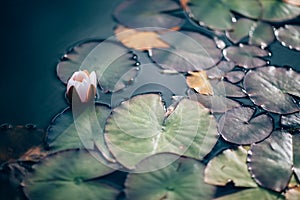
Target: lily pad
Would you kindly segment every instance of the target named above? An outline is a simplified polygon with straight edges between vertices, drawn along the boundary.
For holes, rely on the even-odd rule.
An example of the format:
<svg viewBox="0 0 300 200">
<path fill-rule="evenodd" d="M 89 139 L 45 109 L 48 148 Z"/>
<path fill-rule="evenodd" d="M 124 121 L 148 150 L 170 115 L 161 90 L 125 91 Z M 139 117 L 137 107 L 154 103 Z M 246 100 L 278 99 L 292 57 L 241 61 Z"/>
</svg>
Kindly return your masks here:
<svg viewBox="0 0 300 200">
<path fill-rule="evenodd" d="M 268 51 L 262 49 L 255 46 L 245 45 L 240 44 L 240 46 L 230 46 L 223 50 L 223 54 L 226 59 L 233 62 L 237 65 L 248 69 L 250 68 L 254 68 L 263 66 L 267 64 L 267 63 L 268 62 L 261 58 L 264 57 L 271 55 Z"/>
<path fill-rule="evenodd" d="M 82 148 L 90 149 L 94 149 L 94 145 L 103 153 L 105 157 L 109 157 L 109 152 L 104 142 L 104 127 L 107 119 L 110 114 L 111 110 L 107 107 L 103 105 L 96 104 L 93 109 L 90 108 L 85 110 L 76 120 L 76 126 L 72 111 L 69 107 L 55 117 L 52 122 L 48 129 L 47 134 L 46 142 L 50 151 L 55 152 L 68 149 Z"/>
<path fill-rule="evenodd" d="M 247 73 L 244 79 L 244 86 L 247 93 L 253 102 L 257 105 L 268 111 L 281 114 L 286 114 L 296 112 L 300 109 L 295 100 L 293 96 L 300 97 L 300 89 L 299 85 L 300 79 L 300 74 L 293 70 L 284 68 L 277 68 L 273 66 L 266 66 L 268 67 L 259 68 L 255 70 L 251 71 Z"/>
<path fill-rule="evenodd" d="M 211 39 L 205 36 L 195 32 L 184 31 L 180 32 L 171 31 L 160 35 L 161 39 L 169 44 L 170 44 L 171 48 L 161 49 L 152 49 L 149 53 L 151 59 L 164 69 L 173 70 L 180 72 L 199 71 L 210 68 L 215 65 L 221 60 L 222 56 L 220 49 L 217 48 L 215 42 Z"/>
<path fill-rule="evenodd" d="M 107 40 L 102 42 L 98 41 L 88 41 L 80 44 L 76 46 L 70 51 L 66 53 L 60 62 L 57 66 L 57 74 L 60 79 L 63 83 L 67 83 L 68 79 L 72 76 L 72 74 L 80 69 L 90 71 L 88 72 L 95 71 L 97 76 L 97 79 L 101 89 L 105 92 L 113 92 L 118 91 L 124 88 L 127 84 L 131 83 L 137 74 L 138 68 L 136 65 L 137 61 L 134 59 L 136 57 L 126 48 L 120 44 L 112 41 Z M 109 38 L 112 40 L 115 38 Z"/>
<path fill-rule="evenodd" d="M 174 28 L 172 27 L 180 26 L 184 21 L 183 19 L 170 14 L 170 12 L 178 9 L 181 7 L 175 1 L 169 0 L 154 0 L 150 1 L 130 0 L 126 0 L 119 4 L 115 10 L 113 15 L 118 22 L 124 25 L 132 28 L 151 27 Z"/>
<path fill-rule="evenodd" d="M 215 200 L 251 200 L 255 199 L 274 200 L 283 200 L 285 199 L 283 195 L 258 187 L 256 188 L 244 189 L 244 190 L 230 194 L 214 199 Z"/>
<path fill-rule="evenodd" d="M 39 146 L 43 144 L 43 142 L 45 135 L 44 131 L 35 127 L 27 126 L 17 126 L 13 127 L 8 125 L 9 126 L 4 126 L 0 127 L 0 163 L 2 163 L 11 160 L 16 160 L 18 159 L 31 148 Z"/>
<path fill-rule="evenodd" d="M 233 70 L 235 66 L 235 64 L 231 62 L 224 61 L 220 61 L 217 65 L 207 70 L 206 73 L 208 77 L 208 78 L 213 79 L 222 79 L 226 74 L 227 73 Z"/>
<path fill-rule="evenodd" d="M 254 178 L 258 184 L 264 187 L 280 192 L 284 190 L 287 186 L 289 182 L 293 172 L 295 172 L 299 180 L 299 159 L 300 161 L 299 149 L 300 139 L 299 134 L 292 135 L 287 132 L 283 131 L 274 131 L 271 136 L 262 142 L 257 144 L 253 144 L 249 153 L 248 160 L 248 166 L 251 173 Z"/>
<path fill-rule="evenodd" d="M 232 71 L 227 73 L 226 74 L 225 76 L 226 80 L 227 80 L 232 83 L 237 83 L 241 81 L 241 79 L 242 81 L 245 75 L 245 72 L 243 71 Z"/>
<path fill-rule="evenodd" d="M 285 26 L 280 28 L 275 31 L 275 33 L 277 40 L 279 40 L 283 46 L 287 46 L 288 47 L 291 49 L 295 49 L 299 51 L 300 51 L 300 26 L 292 25 L 285 25 Z"/>
<path fill-rule="evenodd" d="M 166 112 L 160 96 L 155 94 L 146 94 L 133 97 L 129 100 L 124 102 L 118 107 L 114 109 L 112 115 L 108 118 L 105 130 L 105 137 L 107 145 L 112 153 L 119 162 L 129 169 L 133 169 L 137 163 L 146 157 L 158 153 L 169 152 L 194 158 L 201 159 L 208 153 L 209 153 L 217 141 L 218 136 L 215 119 L 209 113 L 209 111 L 197 102 L 187 99 L 182 99 L 175 108 L 170 112 Z"/>
<path fill-rule="evenodd" d="M 245 97 L 245 93 L 243 92 L 241 88 L 226 81 L 214 79 L 209 81 L 213 89 L 213 95 L 211 96 L 199 94 L 196 94 L 190 90 L 188 90 L 188 96 L 192 99 L 201 103 L 202 104 L 212 112 L 215 113 L 222 113 L 235 107 L 240 107 L 241 105 L 237 102 L 231 99 L 227 98 L 228 97 Z"/>
<path fill-rule="evenodd" d="M 261 141 L 270 135 L 272 131 L 273 127 L 272 118 L 267 115 L 263 114 L 253 117 L 254 113 L 254 110 L 248 107 L 243 107 L 239 108 L 235 108 L 228 111 L 222 116 L 219 122 L 218 127 L 219 131 L 224 139 L 227 141 L 238 144 L 250 144 Z"/>
<path fill-rule="evenodd" d="M 40 199 L 62 199 L 99 199 L 108 200 L 115 199 L 119 192 L 117 189 L 113 188 L 107 184 L 101 182 L 101 180 L 95 178 L 101 177 L 114 171 L 113 169 L 101 163 L 105 160 L 99 161 L 101 158 L 96 152 L 80 150 L 70 150 L 50 155 L 47 157 L 40 163 L 34 166 L 34 171 L 24 178 L 24 191 L 31 200 Z"/>
<path fill-rule="evenodd" d="M 135 200 L 144 199 L 150 200 L 167 199 L 178 200 L 187 199 L 191 200 L 206 199 L 211 199 L 213 196 L 215 187 L 207 184 L 203 180 L 203 175 L 204 165 L 198 161 L 188 158 L 183 158 L 175 159 L 179 156 L 171 154 L 158 154 L 150 157 L 138 164 L 137 168 L 147 168 L 151 165 L 156 165 L 167 160 L 176 160 L 165 167 L 148 173 L 129 174 L 125 183 L 126 188 L 125 192 L 128 199 L 137 199 Z"/>
<path fill-rule="evenodd" d="M 287 115 L 283 115 L 281 118 L 281 124 L 284 126 L 294 129 L 300 129 L 300 112 L 296 112 L 298 113 L 295 113 Z"/>
<path fill-rule="evenodd" d="M 241 41 L 244 38 L 248 36 L 251 29 L 252 24 L 253 26 L 254 21 L 244 18 L 240 18 L 242 19 L 237 20 L 237 22 L 233 23 L 232 28 L 231 30 L 226 31 L 226 35 L 233 43 L 237 43 Z"/>
<path fill-rule="evenodd" d="M 253 24 L 249 33 L 249 44 L 252 45 L 256 45 L 261 47 L 264 48 L 266 47 L 274 41 L 275 37 L 273 29 L 273 27 L 269 24 L 262 22 L 257 22 Z"/>
<path fill-rule="evenodd" d="M 224 151 L 220 154 L 215 157 L 211 160 L 210 160 L 205 169 L 205 182 L 211 184 L 215 185 L 224 186 L 229 182 L 233 182 L 235 186 L 240 187 L 257 187 L 257 185 L 251 177 L 248 171 L 246 162 L 247 158 L 247 150 L 242 147 L 238 147 L 237 149 L 228 149 Z"/>
</svg>

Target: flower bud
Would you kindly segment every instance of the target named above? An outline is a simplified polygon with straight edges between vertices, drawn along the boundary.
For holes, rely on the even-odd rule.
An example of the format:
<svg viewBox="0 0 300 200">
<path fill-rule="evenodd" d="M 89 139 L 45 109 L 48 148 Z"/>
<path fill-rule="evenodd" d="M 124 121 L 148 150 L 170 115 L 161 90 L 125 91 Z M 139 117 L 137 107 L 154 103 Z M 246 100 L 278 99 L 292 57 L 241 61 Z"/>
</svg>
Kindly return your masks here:
<svg viewBox="0 0 300 200">
<path fill-rule="evenodd" d="M 68 98 L 71 103 L 72 101 L 72 97 L 74 90 L 75 90 L 81 102 L 84 103 L 88 102 L 94 99 L 94 98 L 96 94 L 97 83 L 96 74 L 94 71 L 90 73 L 87 70 L 81 71 L 82 70 L 75 72 L 69 80 L 67 86 L 67 91 L 66 93 Z"/>
</svg>

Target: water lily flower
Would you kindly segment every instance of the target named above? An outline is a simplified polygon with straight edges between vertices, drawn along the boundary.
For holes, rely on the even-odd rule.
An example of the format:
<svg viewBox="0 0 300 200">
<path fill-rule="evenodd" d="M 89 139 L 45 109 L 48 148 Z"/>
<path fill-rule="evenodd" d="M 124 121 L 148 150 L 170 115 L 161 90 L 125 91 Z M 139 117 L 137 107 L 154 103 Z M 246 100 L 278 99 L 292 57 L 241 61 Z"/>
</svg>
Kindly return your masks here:
<svg viewBox="0 0 300 200">
<path fill-rule="evenodd" d="M 67 91 L 66 93 L 69 99 L 70 100 L 71 100 L 73 92 L 74 88 L 75 89 L 82 103 L 87 102 L 88 102 L 94 98 L 96 94 L 97 81 L 96 74 L 93 70 L 90 74 L 87 70 L 80 71 L 82 70 L 75 72 L 69 80 L 67 84 Z"/>
</svg>

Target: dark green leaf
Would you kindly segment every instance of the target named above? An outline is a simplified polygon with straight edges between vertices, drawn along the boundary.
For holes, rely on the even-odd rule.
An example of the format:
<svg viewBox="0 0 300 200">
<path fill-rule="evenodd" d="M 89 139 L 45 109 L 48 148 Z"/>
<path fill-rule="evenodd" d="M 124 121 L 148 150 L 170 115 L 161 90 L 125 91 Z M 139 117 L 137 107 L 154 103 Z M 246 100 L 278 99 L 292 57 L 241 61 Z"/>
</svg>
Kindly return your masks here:
<svg viewBox="0 0 300 200">
<path fill-rule="evenodd" d="M 283 46 L 286 46 L 290 48 L 291 49 L 295 49 L 299 51 L 300 51 L 300 26 L 292 25 L 284 25 L 286 26 L 282 27 L 275 31 L 276 38 L 280 41 Z"/>
</svg>

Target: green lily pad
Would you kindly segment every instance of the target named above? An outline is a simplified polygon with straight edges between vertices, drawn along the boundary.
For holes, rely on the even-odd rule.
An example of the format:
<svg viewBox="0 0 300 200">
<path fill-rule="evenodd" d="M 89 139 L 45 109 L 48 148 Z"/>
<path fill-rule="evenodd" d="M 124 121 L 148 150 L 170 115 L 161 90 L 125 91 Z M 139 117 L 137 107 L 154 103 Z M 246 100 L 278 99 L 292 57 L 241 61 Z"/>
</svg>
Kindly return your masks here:
<svg viewBox="0 0 300 200">
<path fill-rule="evenodd" d="M 235 108 L 228 111 L 222 116 L 219 122 L 218 127 L 219 131 L 224 139 L 227 141 L 238 144 L 250 144 L 261 141 L 270 135 L 273 129 L 272 118 L 267 115 L 263 114 L 253 117 L 254 110 L 248 107 L 241 107 L 239 108 Z"/>
<path fill-rule="evenodd" d="M 152 172 L 133 174 L 135 173 L 129 174 L 125 183 L 126 188 L 125 192 L 128 199 L 142 200 L 143 199 L 151 200 L 166 199 L 178 200 L 187 199 L 191 200 L 206 199 L 211 199 L 213 196 L 215 187 L 207 184 L 203 180 L 203 175 L 204 165 L 197 161 L 189 158 L 180 158 L 176 155 L 170 154 L 157 154 L 146 159 L 139 163 L 137 167 L 139 169 L 149 168 L 149 165 L 157 165 L 167 160 L 175 160 L 165 167 Z"/>
<path fill-rule="evenodd" d="M 237 192 L 230 194 L 214 199 L 215 200 L 251 200 L 255 199 L 272 200 L 284 200 L 284 196 L 280 194 L 258 187 L 257 188 L 253 188 L 247 189 Z"/>
<path fill-rule="evenodd" d="M 238 22 L 233 23 L 233 28 L 230 30 L 226 31 L 226 35 L 233 43 L 237 43 L 241 41 L 241 40 L 249 35 L 249 31 L 251 30 L 251 26 L 253 25 L 254 21 L 244 18 L 242 18 L 237 21 Z"/>
<path fill-rule="evenodd" d="M 287 186 L 294 171 L 299 179 L 299 171 L 300 167 L 299 162 L 300 159 L 299 150 L 300 139 L 299 134 L 292 135 L 287 132 L 283 131 L 274 131 L 269 138 L 260 143 L 252 145 L 251 150 L 248 157 L 248 166 L 251 173 L 254 178 L 258 184 L 269 189 L 280 192 L 284 190 Z"/>
<path fill-rule="evenodd" d="M 23 183 L 25 192 L 31 200 L 40 199 L 56 199 L 60 200 L 67 199 L 99 199 L 108 200 L 115 199 L 119 192 L 119 191 L 106 184 L 101 182 L 101 180 L 95 178 L 101 177 L 114 171 L 113 169 L 108 166 L 103 164 L 105 161 L 101 159 L 97 153 L 92 151 L 76 150 L 70 150 L 53 154 L 47 157 L 41 162 L 33 167 L 34 171 L 25 178 Z"/>
<path fill-rule="evenodd" d="M 287 115 L 283 115 L 281 118 L 281 124 L 284 126 L 294 129 L 300 129 L 300 112 L 296 112 L 298 113 L 295 113 Z"/>
<path fill-rule="evenodd" d="M 154 0 L 150 1 L 130 0 L 126 0 L 119 4 L 115 10 L 113 15 L 118 22 L 126 26 L 134 28 L 151 27 L 171 28 L 179 26 L 185 21 L 183 19 L 170 14 L 171 11 L 177 10 L 181 7 L 175 1 L 169 0 Z"/>
<path fill-rule="evenodd" d="M 299 51 L 300 51 L 300 26 L 292 25 L 285 25 L 285 26 L 280 28 L 275 31 L 275 33 L 277 40 L 279 40 L 283 46 L 286 46 L 291 49 L 295 49 Z"/>
<path fill-rule="evenodd" d="M 267 61 L 264 60 L 260 57 L 265 57 L 270 55 L 271 54 L 267 51 L 262 49 L 255 46 L 245 45 L 240 44 L 240 46 L 230 46 L 223 50 L 223 54 L 226 59 L 233 62 L 237 65 L 248 69 L 249 68 L 254 68 L 263 66 L 267 64 Z"/>
<path fill-rule="evenodd" d="M 211 39 L 205 36 L 195 32 L 185 31 L 179 32 L 175 31 L 171 31 L 161 35 L 161 39 L 166 42 L 172 47 L 164 49 L 152 49 L 149 53 L 152 60 L 164 69 L 173 70 L 180 72 L 199 71 L 210 68 L 215 65 L 221 60 L 222 56 L 220 49 L 218 49 L 214 41 Z"/>
<path fill-rule="evenodd" d="M 146 157 L 158 153 L 169 152 L 194 158 L 201 159 L 208 153 L 209 153 L 217 141 L 218 136 L 215 119 L 209 113 L 209 111 L 197 102 L 187 99 L 181 100 L 173 110 L 166 113 L 160 96 L 155 94 L 146 94 L 133 97 L 129 100 L 124 102 L 118 107 L 113 110 L 112 115 L 108 118 L 105 130 L 105 137 L 107 145 L 112 153 L 119 162 L 129 169 L 133 169 L 136 164 Z"/>
<path fill-rule="evenodd" d="M 252 45 L 256 45 L 261 47 L 264 48 L 266 47 L 274 41 L 275 37 L 273 29 L 273 27 L 269 24 L 262 22 L 258 22 L 253 24 L 249 33 L 249 44 Z"/>
<path fill-rule="evenodd" d="M 43 145 L 43 141 L 45 136 L 44 130 L 29 126 L 17 126 L 13 127 L 9 125 L 5 126 L 0 127 L 0 164 L 7 161 L 12 160 L 16 160 L 18 159 L 31 148 Z"/>
<path fill-rule="evenodd" d="M 268 111 L 281 114 L 286 114 L 296 112 L 300 109 L 295 100 L 293 96 L 300 97 L 300 89 L 299 85 L 300 79 L 300 74 L 293 70 L 284 68 L 278 68 L 271 66 L 260 68 L 254 70 L 247 73 L 244 79 L 244 87 L 251 100 L 257 105 Z"/>
<path fill-rule="evenodd" d="M 235 186 L 240 187 L 257 187 L 257 185 L 251 177 L 248 171 L 246 162 L 247 158 L 247 150 L 242 147 L 238 147 L 237 149 L 228 149 L 224 151 L 220 154 L 215 157 L 211 160 L 210 160 L 205 169 L 205 182 L 214 185 L 225 186 L 228 182 L 233 182 Z"/>
<path fill-rule="evenodd" d="M 134 55 L 126 48 L 120 44 L 116 42 L 106 40 L 102 42 L 98 41 L 89 41 L 76 45 L 72 50 L 65 54 L 57 66 L 57 74 L 60 79 L 63 83 L 67 83 L 68 79 L 72 76 L 73 73 L 79 70 L 96 71 L 97 79 L 101 89 L 105 92 L 114 92 L 123 89 L 126 85 L 130 84 L 137 74 L 137 72 L 139 69 L 136 65 L 137 62 Z"/>
<path fill-rule="evenodd" d="M 79 117 L 76 117 L 76 125 L 75 123 L 74 114 L 70 108 L 66 109 L 55 117 L 52 122 L 48 129 L 47 134 L 46 142 L 50 151 L 55 152 L 68 149 L 82 148 L 90 149 L 94 149 L 95 145 L 107 159 L 111 156 L 104 142 L 104 127 L 107 119 L 110 114 L 111 110 L 107 106 L 96 104 L 93 108 L 89 108 L 84 111 Z"/>
</svg>

